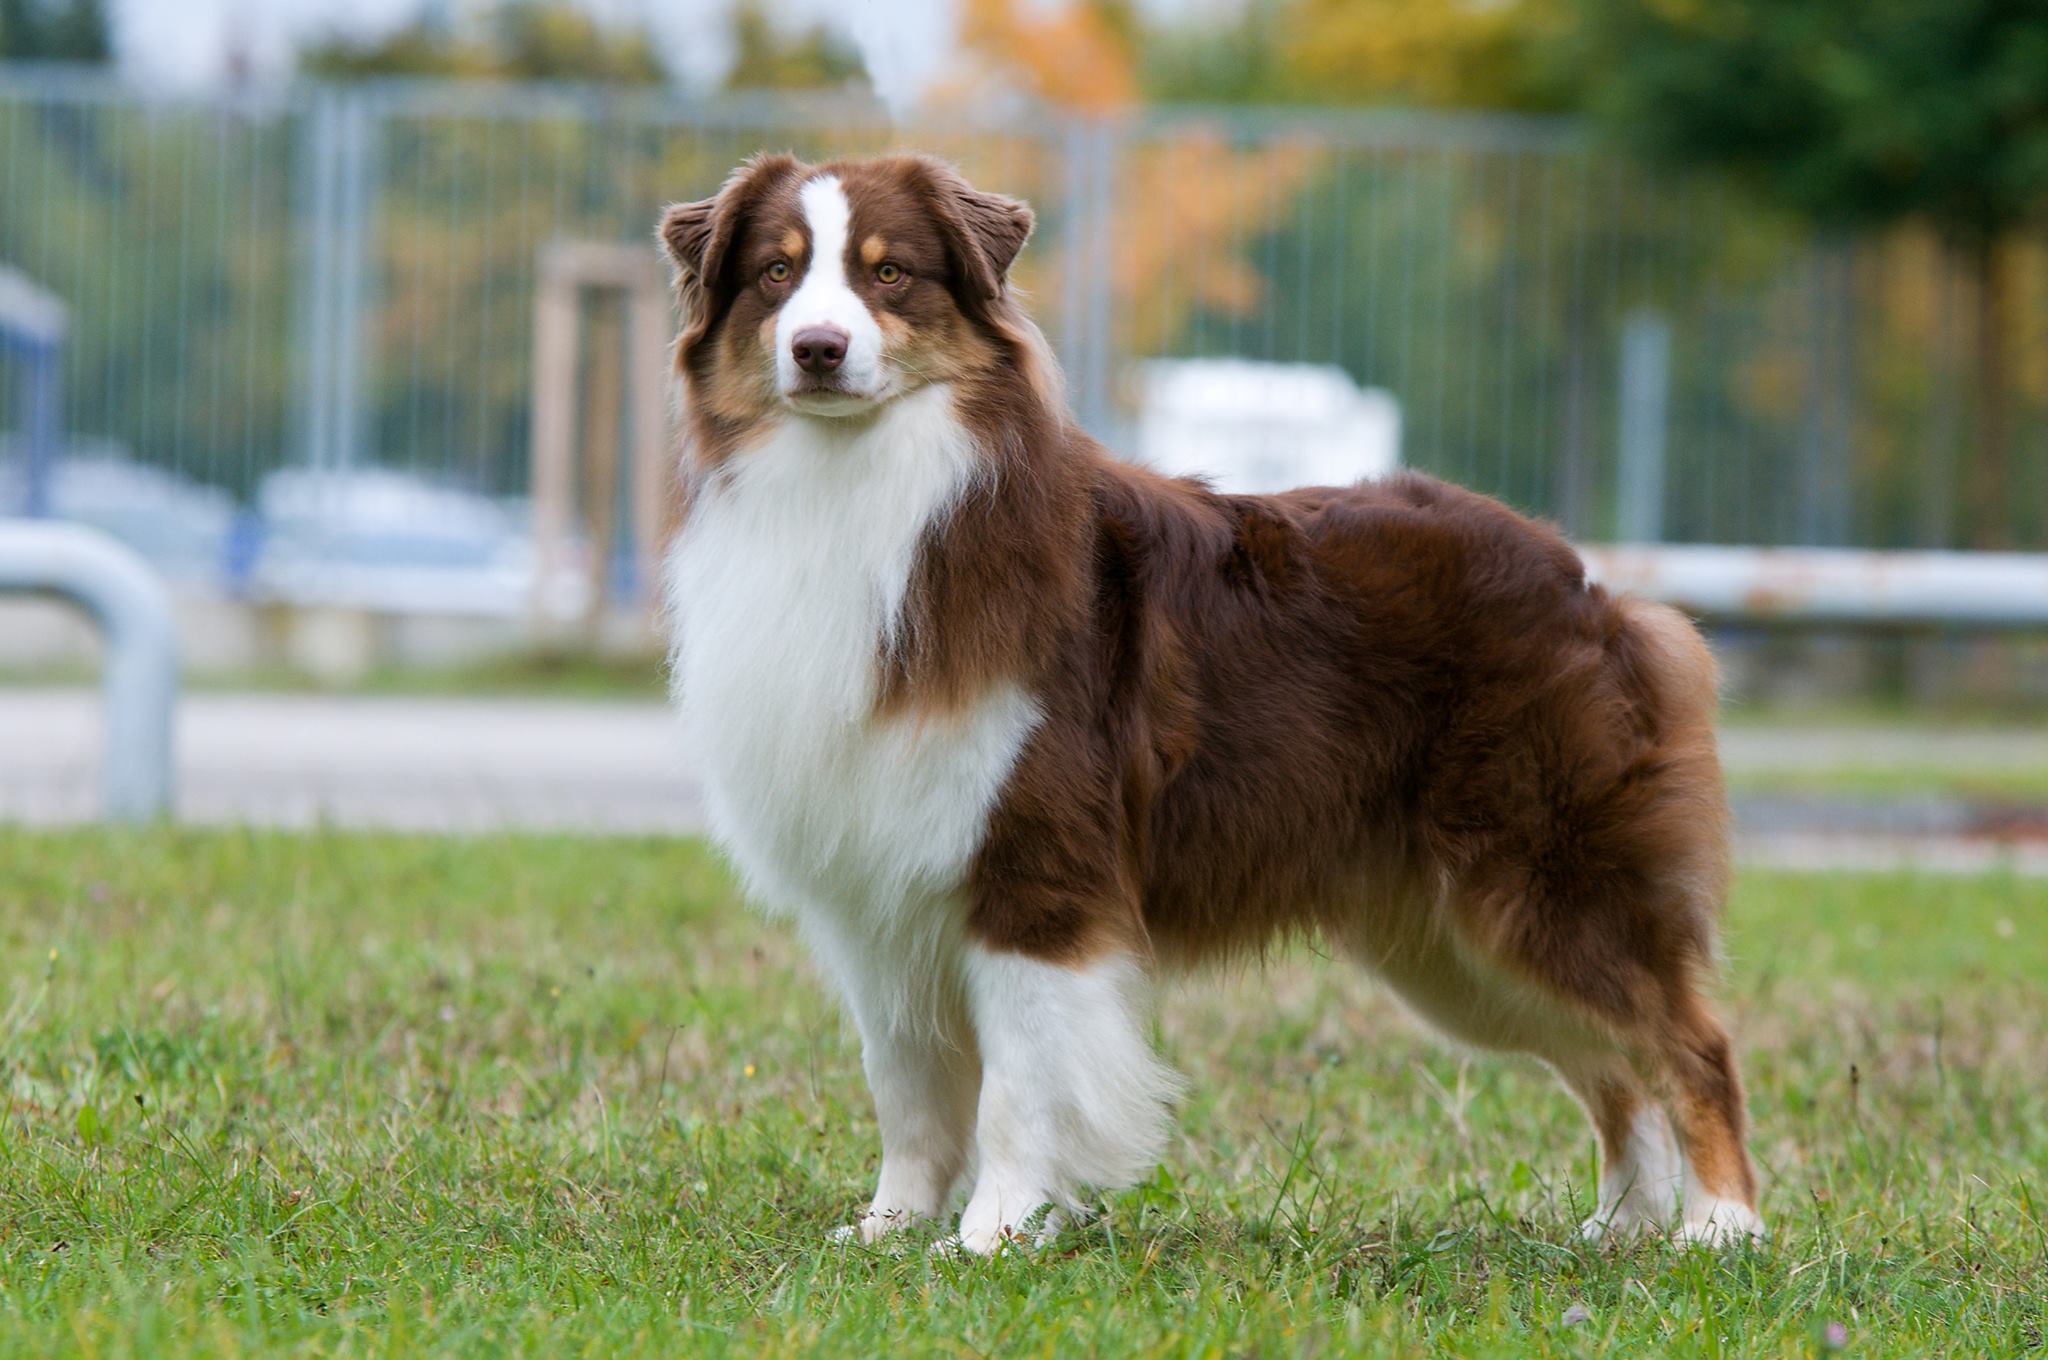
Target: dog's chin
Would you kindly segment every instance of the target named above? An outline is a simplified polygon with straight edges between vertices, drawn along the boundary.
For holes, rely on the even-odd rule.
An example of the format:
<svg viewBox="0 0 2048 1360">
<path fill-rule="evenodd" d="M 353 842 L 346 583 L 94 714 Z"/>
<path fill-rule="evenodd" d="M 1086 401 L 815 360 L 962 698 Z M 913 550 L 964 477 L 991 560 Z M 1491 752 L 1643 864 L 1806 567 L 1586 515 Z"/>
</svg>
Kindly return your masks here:
<svg viewBox="0 0 2048 1360">
<path fill-rule="evenodd" d="M 802 415 L 834 419 L 855 417 L 871 413 L 882 404 L 879 397 L 837 388 L 806 387 L 784 392 L 784 400 L 791 409 Z"/>
</svg>

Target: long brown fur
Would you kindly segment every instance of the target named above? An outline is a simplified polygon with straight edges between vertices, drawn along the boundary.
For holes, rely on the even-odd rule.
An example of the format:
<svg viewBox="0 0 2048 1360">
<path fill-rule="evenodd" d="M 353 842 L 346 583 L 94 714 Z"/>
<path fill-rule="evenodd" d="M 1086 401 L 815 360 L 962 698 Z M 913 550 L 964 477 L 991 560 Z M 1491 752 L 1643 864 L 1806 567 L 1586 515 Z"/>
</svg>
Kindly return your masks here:
<svg viewBox="0 0 2048 1360">
<path fill-rule="evenodd" d="M 1259 952 L 1289 935 L 1319 936 L 1367 961 L 1429 1018 L 1458 1036 L 1549 1060 L 1586 1104 L 1611 1159 L 1644 1101 L 1661 1098 L 1706 1188 L 1753 1209 L 1757 1185 L 1743 1146 L 1743 1096 L 1728 1038 L 1701 991 L 1715 973 L 1715 923 L 1728 883 L 1725 802 L 1714 743 L 1714 666 L 1695 630 L 1676 613 L 1590 584 L 1577 554 L 1552 530 L 1493 501 L 1419 474 L 1271 496 L 1230 496 L 1116 461 L 1069 418 L 1043 343 L 1003 279 L 1031 224 L 1023 205 L 974 191 L 937 162 L 905 157 L 834 165 L 854 207 L 857 242 L 875 236 L 946 289 L 894 323 L 956 394 L 987 466 L 975 490 L 923 544 L 899 642 L 879 655 L 884 713 L 945 715 L 1004 683 L 1034 694 L 1045 715 L 997 802 L 971 873 L 969 931 L 987 946 L 1072 965 L 1118 950 L 1179 964 Z M 778 156 L 743 168 L 716 199 L 672 210 L 664 226 L 689 318 L 676 350 L 697 466 L 744 456 L 748 429 L 771 417 L 772 397 L 753 386 L 764 305 L 745 284 L 748 255 L 803 231 L 794 188 L 812 169 Z"/>
</svg>

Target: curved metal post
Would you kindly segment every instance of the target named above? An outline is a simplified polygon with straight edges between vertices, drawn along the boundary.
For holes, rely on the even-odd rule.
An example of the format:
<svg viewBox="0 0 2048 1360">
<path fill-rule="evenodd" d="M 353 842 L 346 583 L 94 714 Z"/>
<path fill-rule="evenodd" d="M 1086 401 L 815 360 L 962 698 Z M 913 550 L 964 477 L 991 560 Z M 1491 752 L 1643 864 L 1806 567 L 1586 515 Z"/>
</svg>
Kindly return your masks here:
<svg viewBox="0 0 2048 1360">
<path fill-rule="evenodd" d="M 1628 590 L 1700 615 L 1756 621 L 2038 629 L 2048 626 L 2048 554 L 1922 551 L 1861 551 L 1845 549 L 1623 544 L 1580 548 L 1591 575 L 1611 588 Z"/>
<path fill-rule="evenodd" d="M 176 631 L 169 596 L 161 581 L 136 553 L 102 532 L 74 524 L 0 519 L 0 591 L 50 593 L 68 598 L 95 617 L 105 637 L 105 816 L 114 820 L 137 821 L 169 814 L 173 792 L 173 726 L 178 677 Z"/>
</svg>

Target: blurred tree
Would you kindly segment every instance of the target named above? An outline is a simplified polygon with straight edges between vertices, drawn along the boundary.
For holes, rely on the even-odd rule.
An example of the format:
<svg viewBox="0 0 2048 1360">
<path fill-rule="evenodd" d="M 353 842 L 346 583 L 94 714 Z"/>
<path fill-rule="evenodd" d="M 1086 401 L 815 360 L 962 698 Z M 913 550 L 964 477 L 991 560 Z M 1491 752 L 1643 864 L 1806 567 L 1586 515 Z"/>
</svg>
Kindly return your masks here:
<svg viewBox="0 0 2048 1360">
<path fill-rule="evenodd" d="M 795 34 L 784 33 L 770 18 L 760 0 L 741 0 L 730 16 L 735 58 L 723 81 L 727 90 L 867 89 L 869 81 L 859 52 L 820 23 Z"/>
<path fill-rule="evenodd" d="M 34 186 L 32 192 L 0 193 L 0 257 L 65 298 L 74 321 L 67 343 L 65 417 L 70 436 L 87 443 L 107 439 L 143 462 L 245 490 L 283 455 L 292 396 L 291 293 L 297 267 L 290 230 L 290 127 L 270 112 L 230 117 L 196 106 L 157 108 L 95 100 L 88 106 L 50 104 L 17 125 L 0 156 L 0 184 Z"/>
<path fill-rule="evenodd" d="M 1556 111 L 1574 106 L 1575 89 L 1555 76 L 1545 57 L 1567 17 L 1557 0 L 1446 0 L 1442 3 L 1418 3 L 1414 0 L 1294 0 L 1277 8 L 1255 6 L 1246 22 L 1270 23 L 1284 80 L 1274 90 L 1290 103 L 1384 103 L 1501 110 Z M 1263 8 L 1271 11 L 1264 21 L 1257 18 Z"/>
<path fill-rule="evenodd" d="M 307 47 L 300 53 L 300 68 L 311 74 L 344 80 L 386 75 L 484 77 L 649 84 L 665 82 L 669 75 L 649 35 L 642 29 L 610 29 L 567 0 L 520 0 L 492 9 L 478 31 L 465 35 L 426 20 L 366 43 L 335 36 Z"/>
<path fill-rule="evenodd" d="M 0 0 L 0 59 L 104 63 L 110 59 L 111 49 L 103 0 L 63 0 L 63 4 L 47 0 Z"/>
<path fill-rule="evenodd" d="M 493 25 L 497 49 L 502 52 L 507 74 L 520 78 L 652 84 L 666 82 L 669 74 L 645 28 L 608 29 L 580 8 L 554 0 L 520 0 L 497 11 Z"/>
<path fill-rule="evenodd" d="M 490 49 L 480 44 L 457 39 L 441 28 L 418 22 L 376 40 L 360 41 L 336 36 L 310 44 L 299 52 L 298 67 L 307 74 L 337 80 L 357 80 L 380 76 L 432 76 L 485 77 L 502 73 L 500 64 Z"/>
<path fill-rule="evenodd" d="M 1199 313 L 1241 317 L 1257 310 L 1265 296 L 1265 279 L 1246 260 L 1247 251 L 1268 229 L 1265 201 L 1291 198 L 1312 180 L 1322 158 L 1308 145 L 1235 146 L 1221 131 L 1194 129 L 1178 141 L 1129 144 L 1113 189 L 1117 200 L 1108 220 L 1127 225 L 1117 240 L 1071 240 L 1058 214 L 1075 210 L 1054 185 L 999 184 L 1012 193 L 1039 193 L 1040 240 L 1085 250 L 1109 262 L 1095 267 L 1120 304 L 1115 310 L 1124 346 L 1138 354 L 1160 352 Z M 1141 56 L 1153 43 L 1129 0 L 1075 0 L 1051 7 L 1028 0 L 965 0 L 961 29 L 963 67 L 938 92 L 938 99 L 985 107 L 1005 99 L 1100 115 L 1131 109 L 1145 97 Z M 1160 210 L 1170 230 L 1138 228 Z M 1054 272 L 1084 267 L 1062 257 Z M 1255 202 L 1243 189 L 1260 185 L 1264 194 Z"/>
<path fill-rule="evenodd" d="M 1087 112 L 1101 113 L 1132 106 L 1140 96 L 1137 55 L 1140 32 L 1126 0 L 1076 0 L 1051 6 L 1008 0 L 964 0 L 959 39 L 966 67 L 941 93 L 942 98 L 971 97 L 980 103 L 1006 96 Z"/>
<path fill-rule="evenodd" d="M 1225 22 L 1187 23 L 1162 26 L 1148 33 L 1140 47 L 1141 84 L 1148 98 L 1163 103 L 1198 103 L 1285 104 L 1296 97 L 1296 89 L 1280 39 L 1279 11 L 1270 3 L 1249 4 L 1234 18 Z"/>
<path fill-rule="evenodd" d="M 1576 0 L 1581 23 L 1564 50 L 1587 79 L 1586 102 L 1622 144 L 1671 162 L 1732 170 L 1769 198 L 1824 224 L 1863 228 L 1916 219 L 1936 226 L 1969 277 L 1974 306 L 1975 448 L 1970 485 L 1972 531 L 1979 547 L 2002 546 L 2011 520 L 2012 339 L 2017 233 L 2048 206 L 2048 5 L 2030 0 Z"/>
</svg>

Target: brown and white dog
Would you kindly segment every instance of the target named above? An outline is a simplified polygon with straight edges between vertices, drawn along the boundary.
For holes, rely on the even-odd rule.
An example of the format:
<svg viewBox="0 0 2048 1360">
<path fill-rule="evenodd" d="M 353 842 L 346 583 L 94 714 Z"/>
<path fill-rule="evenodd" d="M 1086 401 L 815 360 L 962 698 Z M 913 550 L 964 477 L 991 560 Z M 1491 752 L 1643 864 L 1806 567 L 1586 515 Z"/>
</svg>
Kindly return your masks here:
<svg viewBox="0 0 2048 1360">
<path fill-rule="evenodd" d="M 1047 348 L 1006 281 L 1034 220 L 1023 203 L 973 189 L 943 163 L 911 156 L 812 167 L 780 154 L 751 160 L 711 199 L 669 208 L 659 231 L 675 266 L 685 323 L 674 350 L 687 413 L 687 517 L 670 564 L 674 691 L 704 778 L 711 826 L 760 901 L 792 914 L 857 1023 L 884 1144 L 877 1192 L 850 1232 L 864 1239 L 940 1213 L 973 1162 L 959 1241 L 984 1253 L 1144 1175 L 1162 1150 L 1177 1082 L 1147 1043 L 1148 982 L 1160 969 L 1258 952 L 1288 936 L 1313 936 L 1367 965 L 1428 1020 L 1463 1041 L 1533 1054 L 1553 1068 L 1591 1114 L 1605 1162 L 1590 1234 L 1651 1228 L 1709 1244 L 1761 1234 L 1737 1068 L 1725 1030 L 1704 998 L 1728 873 L 1711 657 L 1679 614 L 1592 586 L 1565 541 L 1492 501 L 1419 475 L 1263 497 L 1226 496 L 1115 461 L 1072 422 Z"/>
</svg>

